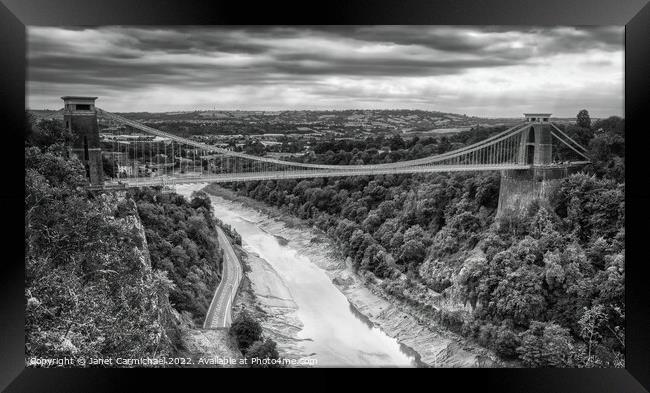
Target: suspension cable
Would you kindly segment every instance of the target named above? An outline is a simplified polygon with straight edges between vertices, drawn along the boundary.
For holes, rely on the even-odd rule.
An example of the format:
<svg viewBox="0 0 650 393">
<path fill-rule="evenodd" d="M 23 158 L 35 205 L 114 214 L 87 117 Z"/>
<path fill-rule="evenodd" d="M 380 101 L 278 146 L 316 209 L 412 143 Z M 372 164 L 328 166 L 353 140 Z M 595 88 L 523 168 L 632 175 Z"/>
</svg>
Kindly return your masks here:
<svg viewBox="0 0 650 393">
<path fill-rule="evenodd" d="M 555 129 L 572 142 L 579 148 L 584 152 L 587 153 L 588 151 L 588 150 L 571 138 L 556 126 L 552 123 L 550 123 Z"/>
</svg>

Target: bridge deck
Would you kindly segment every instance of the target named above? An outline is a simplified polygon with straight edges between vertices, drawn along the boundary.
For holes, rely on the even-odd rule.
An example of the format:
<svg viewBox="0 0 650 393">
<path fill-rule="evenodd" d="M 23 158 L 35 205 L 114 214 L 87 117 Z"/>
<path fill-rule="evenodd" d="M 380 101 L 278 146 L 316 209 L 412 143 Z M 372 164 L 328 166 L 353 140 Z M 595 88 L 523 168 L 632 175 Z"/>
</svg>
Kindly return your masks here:
<svg viewBox="0 0 650 393">
<path fill-rule="evenodd" d="M 106 183 L 97 189 L 121 189 L 148 186 L 160 186 L 195 183 L 219 183 L 243 181 L 275 180 L 326 177 L 377 175 L 416 173 L 451 172 L 462 172 L 522 169 L 541 168 L 563 168 L 571 166 L 583 165 L 588 162 L 574 162 L 570 164 L 537 166 L 516 164 L 480 165 L 465 165 L 447 166 L 443 165 L 386 169 L 348 170 L 305 170 L 235 173 L 213 174 L 203 174 L 197 173 L 156 176 L 143 178 L 129 178 Z"/>
</svg>

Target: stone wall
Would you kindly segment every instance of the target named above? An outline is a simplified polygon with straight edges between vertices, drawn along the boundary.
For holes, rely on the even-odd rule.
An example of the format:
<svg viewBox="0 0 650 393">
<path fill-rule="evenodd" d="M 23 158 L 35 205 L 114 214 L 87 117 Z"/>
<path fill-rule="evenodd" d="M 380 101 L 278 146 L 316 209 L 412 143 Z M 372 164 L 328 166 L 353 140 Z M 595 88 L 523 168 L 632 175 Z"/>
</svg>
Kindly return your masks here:
<svg viewBox="0 0 650 393">
<path fill-rule="evenodd" d="M 552 169 L 510 170 L 501 172 L 501 178 L 498 207 L 497 212 L 497 217 L 501 216 L 505 211 L 511 209 L 519 213 L 523 213 L 527 210 L 530 203 L 537 199 L 547 200 L 553 187 L 560 179 L 566 175 L 566 169 Z"/>
</svg>

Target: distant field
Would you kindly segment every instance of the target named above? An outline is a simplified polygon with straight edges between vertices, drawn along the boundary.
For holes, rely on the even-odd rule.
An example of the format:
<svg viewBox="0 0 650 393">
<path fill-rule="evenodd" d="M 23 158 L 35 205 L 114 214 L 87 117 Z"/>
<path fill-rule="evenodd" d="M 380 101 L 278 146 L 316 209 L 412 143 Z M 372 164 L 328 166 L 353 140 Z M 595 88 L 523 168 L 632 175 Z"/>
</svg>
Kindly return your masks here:
<svg viewBox="0 0 650 393">
<path fill-rule="evenodd" d="M 471 127 L 458 127 L 454 128 L 440 128 L 428 130 L 418 131 L 413 130 L 409 131 L 405 131 L 404 133 L 411 134 L 424 134 L 422 135 L 431 134 L 449 134 L 456 133 L 464 131 L 467 131 L 471 129 Z"/>
</svg>

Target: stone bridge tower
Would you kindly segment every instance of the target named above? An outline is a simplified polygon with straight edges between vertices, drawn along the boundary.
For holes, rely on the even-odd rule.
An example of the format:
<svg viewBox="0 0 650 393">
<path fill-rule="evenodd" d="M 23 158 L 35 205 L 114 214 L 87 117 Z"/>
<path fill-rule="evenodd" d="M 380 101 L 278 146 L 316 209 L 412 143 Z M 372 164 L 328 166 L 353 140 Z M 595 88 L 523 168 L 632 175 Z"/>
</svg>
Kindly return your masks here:
<svg viewBox="0 0 650 393">
<path fill-rule="evenodd" d="M 551 113 L 525 113 L 527 127 L 520 135 L 517 163 L 531 165 L 528 169 L 505 170 L 501 171 L 501 182 L 497 214 L 497 218 L 509 210 L 519 213 L 525 213 L 529 206 L 534 200 L 547 201 L 553 186 L 563 177 L 568 176 L 568 168 L 553 165 L 553 149 L 550 118 Z"/>
<path fill-rule="evenodd" d="M 547 165 L 552 163 L 552 145 L 551 126 L 549 120 L 551 114 L 545 113 L 528 113 L 524 115 L 526 119 L 526 123 L 530 125 L 527 130 L 522 133 L 520 142 L 518 162 L 533 165 Z"/>
<path fill-rule="evenodd" d="M 62 98 L 64 102 L 64 126 L 73 133 L 74 137 L 72 148 L 72 154 L 76 155 L 83 163 L 86 169 L 86 174 L 92 186 L 102 185 L 104 176 L 103 172 L 101 147 L 98 128 L 97 115 L 95 104 L 96 97 L 63 96 Z"/>
</svg>

